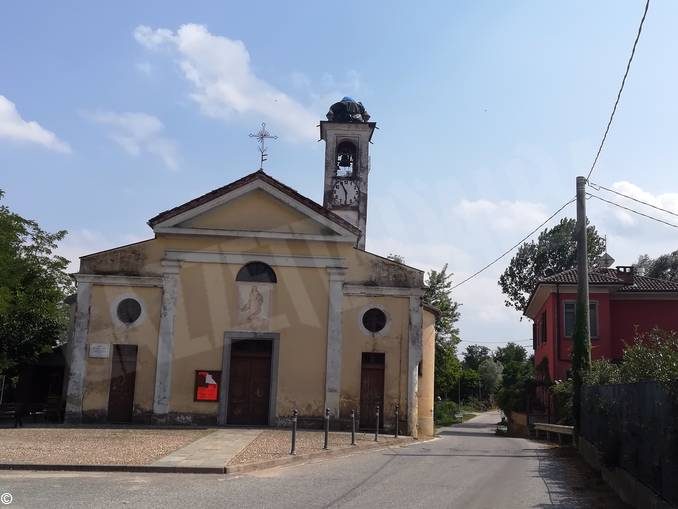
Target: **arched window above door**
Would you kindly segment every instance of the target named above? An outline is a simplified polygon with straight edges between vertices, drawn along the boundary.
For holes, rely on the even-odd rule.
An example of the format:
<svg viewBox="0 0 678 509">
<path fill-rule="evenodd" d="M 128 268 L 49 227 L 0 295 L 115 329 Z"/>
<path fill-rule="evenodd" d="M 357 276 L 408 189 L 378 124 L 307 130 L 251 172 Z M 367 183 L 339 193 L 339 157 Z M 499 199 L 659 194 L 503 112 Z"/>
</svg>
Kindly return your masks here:
<svg viewBox="0 0 678 509">
<path fill-rule="evenodd" d="M 240 269 L 236 277 L 236 281 L 245 282 L 254 282 L 277 283 L 277 278 L 273 269 L 265 263 L 254 261 L 246 264 Z"/>
</svg>

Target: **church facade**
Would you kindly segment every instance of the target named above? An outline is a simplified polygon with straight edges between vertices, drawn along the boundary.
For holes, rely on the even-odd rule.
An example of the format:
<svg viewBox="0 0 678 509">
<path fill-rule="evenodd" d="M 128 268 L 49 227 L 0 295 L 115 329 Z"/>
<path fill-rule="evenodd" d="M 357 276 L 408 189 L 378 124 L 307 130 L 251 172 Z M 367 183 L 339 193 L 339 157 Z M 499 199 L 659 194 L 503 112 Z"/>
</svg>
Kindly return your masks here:
<svg viewBox="0 0 678 509">
<path fill-rule="evenodd" d="M 433 434 L 434 323 L 436 310 L 423 304 L 423 272 L 365 251 L 370 142 L 375 126 L 360 103 L 347 98 L 335 104 L 319 127 L 326 146 L 323 206 L 314 202 L 260 170 L 149 219 L 153 239 L 81 257 L 71 340 L 68 346 L 69 369 L 67 385 L 66 417 L 67 421 L 150 422 L 250 425 L 280 425 L 297 409 L 302 423 L 319 424 L 328 408 L 335 425 L 345 424 L 355 410 L 362 428 L 374 428 L 378 406 L 381 426 L 393 427 L 398 406 L 401 427 L 416 436 Z"/>
</svg>

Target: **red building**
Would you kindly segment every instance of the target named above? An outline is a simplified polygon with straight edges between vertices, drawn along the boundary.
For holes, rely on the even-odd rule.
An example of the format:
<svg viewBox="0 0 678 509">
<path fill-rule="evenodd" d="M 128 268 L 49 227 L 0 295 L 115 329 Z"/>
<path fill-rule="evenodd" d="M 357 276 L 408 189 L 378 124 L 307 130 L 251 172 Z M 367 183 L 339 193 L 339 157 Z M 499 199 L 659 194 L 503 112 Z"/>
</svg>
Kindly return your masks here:
<svg viewBox="0 0 678 509">
<path fill-rule="evenodd" d="M 656 327 L 678 330 L 678 283 L 646 277 L 635 273 L 632 267 L 617 267 L 617 269 L 598 269 L 589 272 L 591 347 L 592 358 L 620 359 L 622 355 L 625 343 L 632 343 L 637 329 L 640 333 Z M 562 380 L 567 378 L 571 363 L 572 338 L 574 329 L 577 282 L 576 268 L 540 280 L 528 301 L 525 313 L 533 322 L 533 333 L 534 361 L 538 380 Z"/>
</svg>

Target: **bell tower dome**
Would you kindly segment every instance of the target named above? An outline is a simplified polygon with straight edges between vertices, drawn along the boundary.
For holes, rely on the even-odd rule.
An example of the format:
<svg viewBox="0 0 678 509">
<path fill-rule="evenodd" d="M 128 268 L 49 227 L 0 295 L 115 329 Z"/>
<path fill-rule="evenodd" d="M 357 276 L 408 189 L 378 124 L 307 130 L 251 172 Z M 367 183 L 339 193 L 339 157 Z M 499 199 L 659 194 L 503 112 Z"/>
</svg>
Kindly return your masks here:
<svg viewBox="0 0 678 509">
<path fill-rule="evenodd" d="M 359 228 L 361 233 L 357 246 L 360 250 L 365 248 L 368 189 L 368 179 L 370 167 L 369 152 L 369 144 L 376 126 L 376 122 L 369 122 L 370 116 L 361 103 L 345 96 L 342 100 L 332 105 L 327 115 L 327 121 L 320 121 L 320 138 L 326 142 L 325 153 L 324 206 Z"/>
</svg>

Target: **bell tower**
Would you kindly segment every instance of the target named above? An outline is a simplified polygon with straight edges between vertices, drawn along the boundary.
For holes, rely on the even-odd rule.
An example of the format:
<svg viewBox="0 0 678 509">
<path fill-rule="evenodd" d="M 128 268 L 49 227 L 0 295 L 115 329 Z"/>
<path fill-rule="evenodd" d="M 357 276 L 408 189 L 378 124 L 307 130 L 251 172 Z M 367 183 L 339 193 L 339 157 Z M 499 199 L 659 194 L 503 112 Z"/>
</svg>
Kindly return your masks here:
<svg viewBox="0 0 678 509">
<path fill-rule="evenodd" d="M 325 170 L 323 206 L 331 210 L 360 229 L 361 233 L 357 246 L 360 250 L 365 248 L 368 188 L 368 179 L 370 167 L 369 152 L 369 144 L 376 126 L 376 122 L 369 122 L 370 117 L 362 104 L 348 97 L 344 97 L 341 101 L 332 105 L 327 115 L 327 121 L 320 121 L 320 138 L 325 141 Z"/>
</svg>

